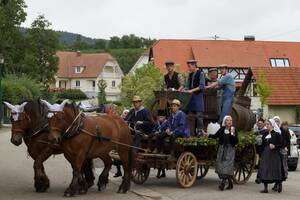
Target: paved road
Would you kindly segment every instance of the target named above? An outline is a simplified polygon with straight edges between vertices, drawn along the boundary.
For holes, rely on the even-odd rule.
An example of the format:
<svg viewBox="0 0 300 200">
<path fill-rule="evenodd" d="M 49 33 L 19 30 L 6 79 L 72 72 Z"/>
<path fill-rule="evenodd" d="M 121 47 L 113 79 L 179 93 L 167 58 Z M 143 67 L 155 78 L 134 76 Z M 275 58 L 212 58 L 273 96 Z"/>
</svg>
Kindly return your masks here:
<svg viewBox="0 0 300 200">
<path fill-rule="evenodd" d="M 247 200 L 260 199 L 280 200 L 285 199 L 293 200 L 299 199 L 300 193 L 300 172 L 299 168 L 296 172 L 290 172 L 288 181 L 284 183 L 284 191 L 280 194 L 276 193 L 262 194 L 258 193 L 262 189 L 262 185 L 258 185 L 254 183 L 254 178 L 256 174 L 253 174 L 251 179 L 247 184 L 235 186 L 234 190 L 221 192 L 217 190 L 218 180 L 212 168 L 206 177 L 202 180 L 197 181 L 193 187 L 188 189 L 180 189 L 177 184 L 174 171 L 167 171 L 167 178 L 159 180 L 155 178 L 156 171 L 152 172 L 147 182 L 143 186 L 132 185 L 132 191 L 125 194 L 118 194 L 116 193 L 120 179 L 110 178 L 110 183 L 105 192 L 98 192 L 95 186 L 85 195 L 76 197 L 76 199 L 92 199 L 99 198 L 108 200 L 113 199 L 119 200 L 161 199 L 165 200 L 176 199 L 186 200 L 213 199 Z M 71 179 L 71 169 L 69 164 L 61 155 L 50 158 L 45 164 L 46 171 L 51 181 L 51 187 L 47 193 L 42 194 L 34 192 L 33 183 L 33 178 L 32 159 L 27 156 L 26 152 L 26 148 L 24 144 L 18 147 L 14 146 L 9 142 L 10 136 L 10 129 L 0 129 L 0 200 L 10 200 L 63 199 L 62 194 Z M 96 172 L 97 174 L 102 165 L 100 161 L 95 161 Z"/>
</svg>

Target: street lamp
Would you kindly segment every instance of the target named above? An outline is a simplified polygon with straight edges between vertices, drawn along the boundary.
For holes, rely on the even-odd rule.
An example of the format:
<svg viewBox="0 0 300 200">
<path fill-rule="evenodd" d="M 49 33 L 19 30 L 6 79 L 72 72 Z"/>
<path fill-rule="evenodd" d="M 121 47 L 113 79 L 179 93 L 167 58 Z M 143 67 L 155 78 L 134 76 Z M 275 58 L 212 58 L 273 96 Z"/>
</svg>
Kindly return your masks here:
<svg viewBox="0 0 300 200">
<path fill-rule="evenodd" d="M 3 95 L 1 82 L 2 78 L 2 74 L 4 69 L 4 58 L 2 54 L 0 54 L 0 127 L 2 126 L 3 116 Z"/>
</svg>

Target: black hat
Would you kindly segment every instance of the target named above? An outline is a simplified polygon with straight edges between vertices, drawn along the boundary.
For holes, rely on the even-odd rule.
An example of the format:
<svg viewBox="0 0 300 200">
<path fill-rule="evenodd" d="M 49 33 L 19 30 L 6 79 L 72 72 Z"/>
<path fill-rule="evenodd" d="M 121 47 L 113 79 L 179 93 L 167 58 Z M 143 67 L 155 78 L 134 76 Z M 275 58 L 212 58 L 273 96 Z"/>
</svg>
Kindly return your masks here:
<svg viewBox="0 0 300 200">
<path fill-rule="evenodd" d="M 166 110 L 158 110 L 157 112 L 157 116 L 167 116 L 167 114 Z"/>
<path fill-rule="evenodd" d="M 218 69 L 214 67 L 213 68 L 209 68 L 208 71 L 208 72 L 217 71 L 218 71 Z"/>
<path fill-rule="evenodd" d="M 197 62 L 197 60 L 193 59 L 189 60 L 187 60 L 187 64 L 196 64 Z"/>
<path fill-rule="evenodd" d="M 165 63 L 166 67 L 168 65 L 174 65 L 174 62 L 172 61 L 166 61 Z"/>
</svg>

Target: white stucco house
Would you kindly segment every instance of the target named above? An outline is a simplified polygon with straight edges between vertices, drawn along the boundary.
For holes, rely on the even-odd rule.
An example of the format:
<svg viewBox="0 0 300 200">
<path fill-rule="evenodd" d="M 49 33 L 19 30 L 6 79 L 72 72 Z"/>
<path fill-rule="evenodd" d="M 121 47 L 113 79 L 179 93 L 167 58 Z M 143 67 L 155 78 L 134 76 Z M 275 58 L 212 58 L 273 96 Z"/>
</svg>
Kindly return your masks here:
<svg viewBox="0 0 300 200">
<path fill-rule="evenodd" d="M 55 88 L 66 89 L 79 89 L 83 91 L 89 98 L 93 98 L 97 97 L 98 88 L 97 84 L 101 79 L 105 80 L 107 84 L 106 93 L 106 97 L 108 101 L 116 101 L 120 99 L 120 93 L 121 93 L 119 85 L 121 84 L 122 78 L 124 75 L 116 60 L 108 53 L 90 53 L 72 52 L 68 52 L 60 51 L 56 54 L 59 59 L 58 71 L 56 77 Z"/>
<path fill-rule="evenodd" d="M 136 69 L 142 68 L 145 64 L 148 64 L 149 60 L 149 50 L 145 50 L 139 58 L 135 64 L 131 69 L 129 72 L 130 73 L 134 73 Z"/>
</svg>

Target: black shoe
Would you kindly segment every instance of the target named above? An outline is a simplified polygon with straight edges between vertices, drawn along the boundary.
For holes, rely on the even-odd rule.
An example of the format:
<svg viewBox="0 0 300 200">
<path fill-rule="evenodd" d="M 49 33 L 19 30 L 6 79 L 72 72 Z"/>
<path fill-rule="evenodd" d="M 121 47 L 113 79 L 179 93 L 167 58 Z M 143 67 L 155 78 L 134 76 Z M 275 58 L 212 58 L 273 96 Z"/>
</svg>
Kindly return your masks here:
<svg viewBox="0 0 300 200">
<path fill-rule="evenodd" d="M 226 188 L 226 190 L 230 190 L 233 189 L 233 183 L 231 178 L 229 178 L 228 181 L 229 184 L 228 185 Z"/>
<path fill-rule="evenodd" d="M 282 191 L 282 184 L 280 182 L 278 185 L 278 190 L 277 188 L 278 193 L 281 193 Z"/>
<path fill-rule="evenodd" d="M 219 190 L 223 191 L 225 186 L 226 180 L 223 179 L 218 187 L 219 189 Z"/>
<path fill-rule="evenodd" d="M 265 190 L 260 191 L 260 193 L 268 193 L 268 190 L 264 189 Z"/>
<path fill-rule="evenodd" d="M 278 185 L 276 184 L 273 185 L 275 186 L 271 189 L 274 191 L 278 191 Z"/>
<path fill-rule="evenodd" d="M 122 176 L 122 173 L 120 172 L 118 172 L 112 177 L 116 178 Z"/>
</svg>

